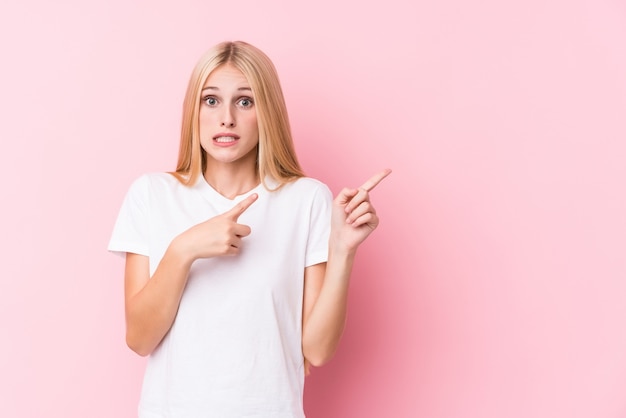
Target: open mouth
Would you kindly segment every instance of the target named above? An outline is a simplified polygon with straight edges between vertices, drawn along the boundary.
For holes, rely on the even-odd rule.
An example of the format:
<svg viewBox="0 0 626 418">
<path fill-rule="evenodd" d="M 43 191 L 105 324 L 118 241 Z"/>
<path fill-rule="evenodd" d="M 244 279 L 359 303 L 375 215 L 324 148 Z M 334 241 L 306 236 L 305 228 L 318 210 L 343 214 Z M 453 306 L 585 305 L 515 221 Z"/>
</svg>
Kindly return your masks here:
<svg viewBox="0 0 626 418">
<path fill-rule="evenodd" d="M 231 136 L 219 136 L 214 138 L 214 141 L 220 143 L 231 143 L 237 141 L 238 138 Z"/>
</svg>

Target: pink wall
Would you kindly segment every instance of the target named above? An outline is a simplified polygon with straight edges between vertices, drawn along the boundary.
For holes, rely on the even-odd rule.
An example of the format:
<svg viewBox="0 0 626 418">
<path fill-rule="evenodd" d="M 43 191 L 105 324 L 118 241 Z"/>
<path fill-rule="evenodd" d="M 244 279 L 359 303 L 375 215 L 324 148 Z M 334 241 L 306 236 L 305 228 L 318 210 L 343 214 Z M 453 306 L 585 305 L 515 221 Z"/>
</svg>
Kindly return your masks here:
<svg viewBox="0 0 626 418">
<path fill-rule="evenodd" d="M 264 49 L 275 61 L 283 80 L 301 158 L 309 173 L 327 182 L 337 192 L 342 185 L 356 185 L 381 167 L 393 167 L 394 173 L 374 193 L 383 225 L 363 247 L 353 282 L 348 330 L 334 362 L 314 372 L 307 385 L 306 404 L 309 417 L 542 418 L 626 418 L 626 6 L 619 0 L 420 1 L 394 0 L 377 3 L 321 0 L 302 6 L 292 1 L 149 1 L 9 0 L 0 5 L 2 190 L 0 302 L 0 415 L 8 417 L 101 418 L 134 416 L 144 362 L 124 347 L 121 261 L 105 251 L 114 218 L 130 181 L 143 172 L 174 168 L 182 97 L 190 69 L 203 50 L 222 39 L 245 39 Z"/>
</svg>

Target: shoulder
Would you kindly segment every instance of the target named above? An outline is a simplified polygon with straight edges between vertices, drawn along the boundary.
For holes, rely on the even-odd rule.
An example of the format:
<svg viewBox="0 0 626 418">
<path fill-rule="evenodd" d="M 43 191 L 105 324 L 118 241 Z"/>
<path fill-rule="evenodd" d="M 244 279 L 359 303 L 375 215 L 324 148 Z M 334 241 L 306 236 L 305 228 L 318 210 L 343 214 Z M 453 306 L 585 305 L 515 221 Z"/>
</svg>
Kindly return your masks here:
<svg viewBox="0 0 626 418">
<path fill-rule="evenodd" d="M 309 195 L 313 194 L 328 195 L 332 195 L 327 185 L 320 181 L 316 179 L 309 177 L 302 177 L 292 182 L 285 184 L 282 188 L 294 193 Z"/>
<path fill-rule="evenodd" d="M 303 177 L 286 184 L 275 192 L 271 192 L 276 196 L 276 200 L 293 207 L 309 208 L 307 210 L 315 208 L 321 210 L 330 206 L 333 200 L 333 196 L 328 186 L 322 182 L 316 179 L 308 177 Z"/>
<path fill-rule="evenodd" d="M 179 180 L 175 178 L 172 174 L 164 172 L 154 172 L 152 173 L 147 173 L 140 176 L 133 181 L 131 188 L 142 189 L 167 188 L 172 188 L 182 184 Z"/>
<path fill-rule="evenodd" d="M 147 173 L 140 176 L 133 181 L 129 189 L 128 194 L 130 197 L 141 198 L 148 198 L 148 196 L 165 194 L 170 193 L 180 187 L 185 187 L 182 183 L 171 174 L 163 172 L 155 172 L 153 173 Z"/>
</svg>

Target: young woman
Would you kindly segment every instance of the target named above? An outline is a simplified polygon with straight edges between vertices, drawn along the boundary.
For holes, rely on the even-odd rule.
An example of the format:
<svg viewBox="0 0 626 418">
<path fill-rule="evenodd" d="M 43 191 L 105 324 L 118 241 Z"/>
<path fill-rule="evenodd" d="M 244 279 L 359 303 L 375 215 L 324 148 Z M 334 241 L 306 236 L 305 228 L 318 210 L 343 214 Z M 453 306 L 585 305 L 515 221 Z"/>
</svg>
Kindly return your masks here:
<svg viewBox="0 0 626 418">
<path fill-rule="evenodd" d="M 184 103 L 180 152 L 176 172 L 144 175 L 133 183 L 122 205 L 108 249 L 126 255 L 125 292 L 127 343 L 134 352 L 149 357 L 139 408 L 140 418 L 261 417 L 304 417 L 302 402 L 304 379 L 309 363 L 318 366 L 328 361 L 336 349 L 344 327 L 349 279 L 357 247 L 379 224 L 368 194 L 390 171 L 385 169 L 357 189 L 346 188 L 333 200 L 327 186 L 303 175 L 295 154 L 284 100 L 274 66 L 264 53 L 243 41 L 219 44 L 202 57 L 192 73 Z"/>
</svg>

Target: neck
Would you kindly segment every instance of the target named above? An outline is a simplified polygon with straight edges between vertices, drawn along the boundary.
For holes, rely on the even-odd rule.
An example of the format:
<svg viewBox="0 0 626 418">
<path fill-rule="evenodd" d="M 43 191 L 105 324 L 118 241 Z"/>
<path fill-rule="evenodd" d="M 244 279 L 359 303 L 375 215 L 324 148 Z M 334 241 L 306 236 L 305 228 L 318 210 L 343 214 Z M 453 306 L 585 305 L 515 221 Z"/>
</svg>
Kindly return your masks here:
<svg viewBox="0 0 626 418">
<path fill-rule="evenodd" d="M 256 171 L 256 166 L 240 166 L 237 164 L 222 164 L 211 162 L 204 173 L 204 177 L 209 184 L 219 193 L 227 198 L 232 199 L 237 196 L 245 193 L 253 189 L 259 184 L 260 180 Z"/>
</svg>

